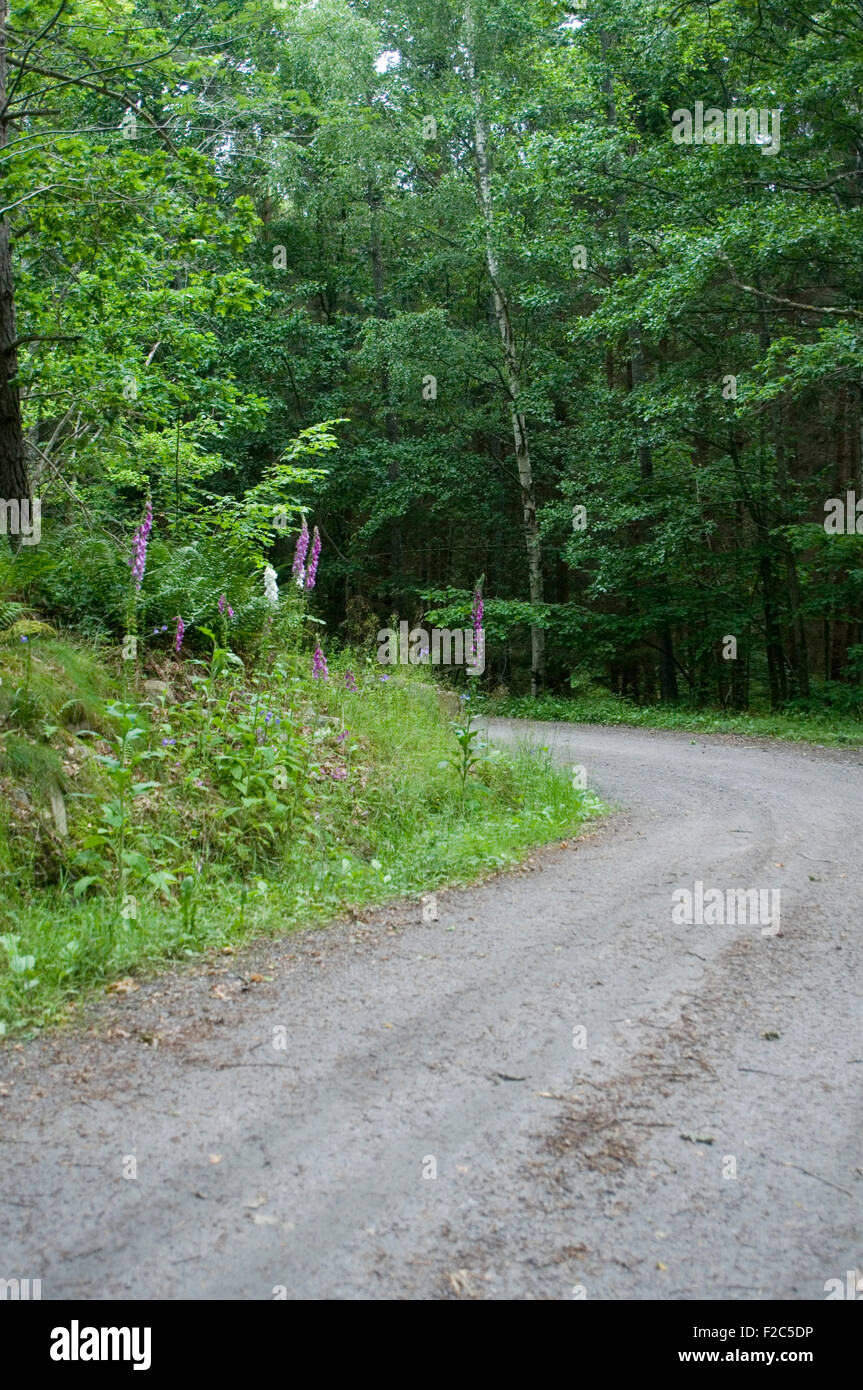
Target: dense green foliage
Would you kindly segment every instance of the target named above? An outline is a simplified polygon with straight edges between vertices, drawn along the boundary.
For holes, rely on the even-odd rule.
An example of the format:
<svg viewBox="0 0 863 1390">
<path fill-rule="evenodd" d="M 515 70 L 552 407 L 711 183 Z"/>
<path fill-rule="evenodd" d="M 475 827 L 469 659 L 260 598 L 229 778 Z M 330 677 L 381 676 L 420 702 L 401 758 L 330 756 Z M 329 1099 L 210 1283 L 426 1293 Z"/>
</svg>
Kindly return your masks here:
<svg viewBox="0 0 863 1390">
<path fill-rule="evenodd" d="M 267 554 L 282 572 L 300 506 L 310 508 L 328 546 L 316 610 L 334 632 L 368 645 L 390 615 L 466 622 L 475 575 L 486 573 L 487 683 L 526 688 L 530 623 L 546 630 L 547 686 L 565 691 L 574 672 L 636 699 L 859 710 L 863 672 L 863 539 L 825 531 L 825 502 L 863 492 L 861 469 L 861 30 L 858 6 L 746 0 L 588 0 L 579 6 L 527 0 L 377 4 L 375 0 L 252 0 L 179 9 L 133 0 L 36 0 L 13 7 L 7 30 L 10 90 L 3 201 L 13 233 L 21 392 L 31 481 L 43 500 L 44 556 L 21 554 L 21 575 L 5 592 L 94 632 L 118 630 L 109 556 L 152 495 L 161 543 L 213 559 L 254 505 L 284 504 L 292 534 L 259 534 L 216 589 L 243 583 Z M 522 509 L 527 495 L 513 465 L 512 391 L 492 302 L 489 246 L 518 354 L 518 404 L 529 440 L 544 596 L 529 595 Z M 675 144 L 672 114 L 700 103 L 723 111 L 767 108 L 782 115 L 778 153 L 758 143 Z M 477 111 L 488 124 L 490 215 L 477 194 Z M 293 439 L 329 420 L 328 458 L 318 446 L 286 456 Z"/>
<path fill-rule="evenodd" d="M 629 698 L 613 695 L 596 687 L 563 697 L 546 694 L 537 699 L 526 696 L 494 696 L 478 701 L 477 712 L 483 715 L 502 716 L 558 722 L 613 725 L 704 734 L 718 734 L 810 743 L 828 746 L 863 746 L 863 719 L 822 711 L 807 712 L 791 707 L 782 711 L 731 711 L 707 708 L 699 710 L 685 705 L 637 704 Z"/>
</svg>

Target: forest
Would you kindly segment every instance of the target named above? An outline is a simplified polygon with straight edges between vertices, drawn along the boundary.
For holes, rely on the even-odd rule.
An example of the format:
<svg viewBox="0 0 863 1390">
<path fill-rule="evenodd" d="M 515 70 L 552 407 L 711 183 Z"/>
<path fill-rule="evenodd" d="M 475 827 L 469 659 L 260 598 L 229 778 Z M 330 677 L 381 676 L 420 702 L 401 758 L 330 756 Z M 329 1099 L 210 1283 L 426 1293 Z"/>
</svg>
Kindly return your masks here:
<svg viewBox="0 0 863 1390">
<path fill-rule="evenodd" d="M 179 614 L 194 646 L 225 591 L 237 612 L 238 649 L 255 645 L 267 613 L 259 575 L 267 563 L 289 580 L 302 519 L 317 530 L 323 557 L 314 596 L 322 640 L 374 655 L 377 630 L 403 622 L 466 627 L 481 577 L 487 659 L 481 688 L 515 695 L 601 691 L 645 704 L 859 713 L 863 688 L 863 476 L 861 472 L 861 260 L 863 9 L 851 0 L 824 5 L 766 0 L 477 0 L 412 3 L 267 0 L 174 7 L 132 0 L 3 1 L 0 473 L 7 546 L 0 589 L 10 621 L 26 612 L 115 645 L 127 631 L 128 546 L 149 502 L 153 511 L 152 565 L 139 596 L 142 634 Z"/>
</svg>

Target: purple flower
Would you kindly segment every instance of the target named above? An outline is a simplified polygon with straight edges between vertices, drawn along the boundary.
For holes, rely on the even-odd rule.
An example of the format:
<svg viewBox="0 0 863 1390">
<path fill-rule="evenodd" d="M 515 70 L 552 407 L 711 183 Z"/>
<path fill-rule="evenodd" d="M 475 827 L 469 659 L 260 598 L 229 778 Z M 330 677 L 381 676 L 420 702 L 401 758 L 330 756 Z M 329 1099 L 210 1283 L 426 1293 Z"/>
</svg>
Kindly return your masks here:
<svg viewBox="0 0 863 1390">
<path fill-rule="evenodd" d="M 227 607 L 227 611 L 229 619 L 233 619 L 234 615 L 234 611 L 232 607 L 228 603 Z"/>
<path fill-rule="evenodd" d="M 313 589 L 321 550 L 321 541 L 317 526 L 315 526 L 312 541 L 312 548 L 305 583 L 305 588 L 309 590 Z"/>
<path fill-rule="evenodd" d="M 348 691 L 353 692 L 357 692 L 358 688 L 355 679 L 354 675 L 351 669 L 347 669 L 345 672 L 345 686 Z"/>
<path fill-rule="evenodd" d="M 302 526 L 296 542 L 295 553 L 292 568 L 292 573 L 296 577 L 299 588 L 303 586 L 305 574 L 305 563 L 309 542 L 309 535 L 306 518 L 303 517 Z"/>
<path fill-rule="evenodd" d="M 347 737 L 349 730 L 345 729 L 337 736 L 336 741 L 340 743 L 344 741 Z"/>
<path fill-rule="evenodd" d="M 388 674 L 383 674 L 385 675 L 381 675 L 380 680 L 383 682 L 389 681 L 390 677 Z"/>
<path fill-rule="evenodd" d="M 224 615 L 227 601 L 226 596 L 223 592 L 219 597 L 218 604 L 218 610 L 220 615 Z"/>
<path fill-rule="evenodd" d="M 29 639 L 26 635 L 22 635 L 21 638 L 21 642 L 25 644 L 27 644 Z"/>
<path fill-rule="evenodd" d="M 328 669 L 325 657 L 321 650 L 320 645 L 316 644 L 313 660 L 312 672 L 313 678 L 328 680 Z"/>
<path fill-rule="evenodd" d="M 140 590 L 146 564 L 147 544 L 153 521 L 152 503 L 148 500 L 143 521 L 133 534 L 132 552 L 129 562 L 136 589 Z"/>
<path fill-rule="evenodd" d="M 162 747 L 172 746 L 176 744 L 176 739 L 168 739 L 166 738 L 162 740 Z"/>
<path fill-rule="evenodd" d="M 182 644 L 184 636 L 185 628 L 182 618 L 178 615 L 176 618 L 176 628 L 174 644 L 175 652 L 179 654 Z"/>
</svg>

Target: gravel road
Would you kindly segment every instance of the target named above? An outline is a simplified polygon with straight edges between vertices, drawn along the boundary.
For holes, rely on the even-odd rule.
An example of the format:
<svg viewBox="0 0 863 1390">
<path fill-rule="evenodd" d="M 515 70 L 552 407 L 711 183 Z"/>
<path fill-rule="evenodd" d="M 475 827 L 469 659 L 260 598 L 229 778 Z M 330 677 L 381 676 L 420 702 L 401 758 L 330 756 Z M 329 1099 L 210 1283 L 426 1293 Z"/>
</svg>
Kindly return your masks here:
<svg viewBox="0 0 863 1390">
<path fill-rule="evenodd" d="M 402 902 L 362 920 L 267 943 L 151 981 L 97 1006 L 90 1031 L 58 1033 L 0 1053 L 1 1277 L 42 1278 L 42 1298 L 309 1299 L 823 1299 L 825 1281 L 863 1266 L 863 946 L 863 759 L 859 753 L 638 730 L 494 721 L 493 737 L 546 743 L 561 760 L 580 765 L 614 812 L 573 842 L 534 853 L 530 864 L 473 888 L 438 894 L 438 921 L 422 922 L 419 904 Z M 671 893 L 699 881 L 707 887 L 781 889 L 781 933 L 765 934 L 760 925 L 675 925 Z"/>
</svg>

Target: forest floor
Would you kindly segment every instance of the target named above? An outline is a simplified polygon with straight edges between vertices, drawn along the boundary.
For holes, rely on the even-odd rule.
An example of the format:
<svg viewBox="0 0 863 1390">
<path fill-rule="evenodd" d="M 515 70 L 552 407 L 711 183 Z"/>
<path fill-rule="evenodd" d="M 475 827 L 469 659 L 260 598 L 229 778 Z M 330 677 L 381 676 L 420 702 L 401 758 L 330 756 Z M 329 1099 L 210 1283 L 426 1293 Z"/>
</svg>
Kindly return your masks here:
<svg viewBox="0 0 863 1390">
<path fill-rule="evenodd" d="M 418 906 L 401 902 L 333 927 L 266 942 L 158 977 L 93 1006 L 88 1029 L 50 1033 L 0 1053 L 0 1134 L 5 1194 L 0 1221 L 3 1277 L 42 1278 L 42 1298 L 311 1298 L 320 1299 L 823 1298 L 825 1282 L 863 1264 L 863 1165 L 859 1145 L 863 1059 L 861 894 L 863 890 L 863 756 L 860 752 L 689 734 L 500 720 L 490 726 L 501 743 L 529 737 L 576 765 L 614 810 L 603 822 L 474 888 L 438 892 L 438 920 L 423 923 Z M 781 934 L 764 935 L 759 925 L 674 925 L 671 893 L 699 881 L 707 887 L 781 889 Z"/>
</svg>

